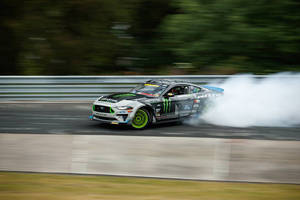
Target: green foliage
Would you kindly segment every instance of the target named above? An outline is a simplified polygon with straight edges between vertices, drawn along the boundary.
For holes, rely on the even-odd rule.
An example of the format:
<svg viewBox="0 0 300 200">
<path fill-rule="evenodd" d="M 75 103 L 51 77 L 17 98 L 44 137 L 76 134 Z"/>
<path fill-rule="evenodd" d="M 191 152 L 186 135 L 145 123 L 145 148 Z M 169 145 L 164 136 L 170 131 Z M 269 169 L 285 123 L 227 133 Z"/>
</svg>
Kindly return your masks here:
<svg viewBox="0 0 300 200">
<path fill-rule="evenodd" d="M 111 72 L 116 67 L 115 62 L 118 56 L 126 55 L 124 48 L 120 50 L 120 47 L 128 45 L 128 39 L 121 36 L 123 30 L 117 27 L 125 26 L 129 23 L 129 19 L 126 5 L 126 1 L 117 0 L 115 1 L 104 0 L 68 1 L 55 1 L 25 1 L 23 9 L 24 15 L 20 22 L 18 29 L 22 38 L 22 53 L 20 56 L 20 63 L 25 74 L 78 74 L 101 73 L 109 68 Z"/>
<path fill-rule="evenodd" d="M 20 73 L 17 66 L 18 59 L 18 55 L 20 52 L 20 42 L 16 35 L 16 30 L 15 30 L 17 23 L 18 18 L 20 17 L 21 13 L 20 7 L 15 6 L 16 4 L 22 7 L 22 2 L 18 2 L 17 0 L 1 0 L 0 3 L 0 74 L 16 74 Z"/>
<path fill-rule="evenodd" d="M 300 27 L 297 25 L 300 20 L 300 13 L 297 11 L 300 7 L 300 2 L 293 0 L 282 1 L 278 0 L 274 1 L 261 0 L 255 1 L 229 0 L 216 0 L 212 1 L 200 0 L 179 0 L 174 3 L 181 9 L 178 14 L 168 16 L 161 27 L 167 44 L 169 42 L 168 50 L 172 52 L 176 57 L 176 62 L 191 62 L 192 64 L 205 71 L 214 70 L 218 69 L 227 72 L 256 72 L 263 73 L 269 71 L 291 70 L 295 69 L 299 70 L 300 62 L 299 56 L 300 48 Z"/>
<path fill-rule="evenodd" d="M 266 73 L 282 71 L 300 71 L 300 2 L 296 0 L 259 0 L 255 1 L 233 0 L 116 0 L 73 0 L 69 1 L 47 0 L 21 1 L 11 0 L 2 0 L 0 4 L 0 54 L 1 74 L 49 75 L 94 74 L 137 74 L 182 73 L 227 74 L 241 72 Z"/>
</svg>

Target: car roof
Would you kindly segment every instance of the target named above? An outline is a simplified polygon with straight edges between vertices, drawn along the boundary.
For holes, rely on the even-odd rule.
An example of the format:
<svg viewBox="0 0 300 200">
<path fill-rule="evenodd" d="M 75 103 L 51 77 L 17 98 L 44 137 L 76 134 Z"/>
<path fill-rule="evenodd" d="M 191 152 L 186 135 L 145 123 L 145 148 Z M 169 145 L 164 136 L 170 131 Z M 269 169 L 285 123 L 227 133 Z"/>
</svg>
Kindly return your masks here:
<svg viewBox="0 0 300 200">
<path fill-rule="evenodd" d="M 191 83 L 190 82 L 177 80 L 161 79 L 153 79 L 151 80 L 146 81 L 146 83 L 153 84 L 161 85 L 165 84 L 170 86 L 171 85 L 186 84 L 191 85 L 195 85 Z"/>
</svg>

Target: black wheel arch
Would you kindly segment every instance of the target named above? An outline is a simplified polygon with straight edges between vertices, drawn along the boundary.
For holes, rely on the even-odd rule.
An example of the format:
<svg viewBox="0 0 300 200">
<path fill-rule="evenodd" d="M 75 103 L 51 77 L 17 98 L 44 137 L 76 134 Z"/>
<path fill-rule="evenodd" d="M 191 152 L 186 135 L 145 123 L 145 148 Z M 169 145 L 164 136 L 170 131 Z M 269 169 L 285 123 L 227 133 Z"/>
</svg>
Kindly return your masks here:
<svg viewBox="0 0 300 200">
<path fill-rule="evenodd" d="M 154 116 L 156 119 L 155 113 L 153 107 L 149 105 L 145 105 L 145 106 L 140 107 L 143 108 L 147 110 L 151 116 L 150 115 L 151 121 L 152 122 Z"/>
</svg>

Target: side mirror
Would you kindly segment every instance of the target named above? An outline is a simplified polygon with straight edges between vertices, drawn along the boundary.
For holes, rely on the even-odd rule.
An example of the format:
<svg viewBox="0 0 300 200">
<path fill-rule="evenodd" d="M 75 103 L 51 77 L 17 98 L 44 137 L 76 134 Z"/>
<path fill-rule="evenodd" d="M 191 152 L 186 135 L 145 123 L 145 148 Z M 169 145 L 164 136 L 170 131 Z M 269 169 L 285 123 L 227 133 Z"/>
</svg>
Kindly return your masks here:
<svg viewBox="0 0 300 200">
<path fill-rule="evenodd" d="M 174 97 L 174 93 L 170 93 L 172 92 L 166 94 L 168 95 L 165 96 L 170 97 Z"/>
</svg>

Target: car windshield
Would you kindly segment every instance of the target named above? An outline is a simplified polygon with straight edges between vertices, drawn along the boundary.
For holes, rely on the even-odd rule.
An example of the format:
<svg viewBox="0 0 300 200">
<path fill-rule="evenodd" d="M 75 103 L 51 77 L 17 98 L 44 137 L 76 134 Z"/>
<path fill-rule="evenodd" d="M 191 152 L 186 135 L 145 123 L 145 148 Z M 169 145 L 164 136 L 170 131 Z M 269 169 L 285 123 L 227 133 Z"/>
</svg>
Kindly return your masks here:
<svg viewBox="0 0 300 200">
<path fill-rule="evenodd" d="M 157 97 L 161 95 L 159 94 L 162 94 L 168 86 L 169 85 L 160 85 L 149 83 L 144 83 L 139 85 L 135 88 L 131 90 L 131 93 L 139 94 L 153 97 Z"/>
</svg>

